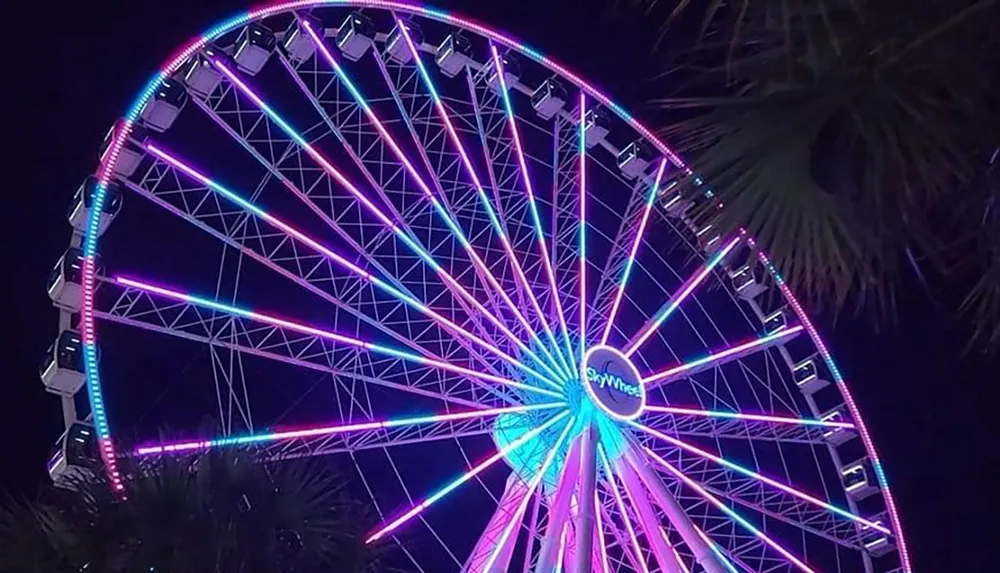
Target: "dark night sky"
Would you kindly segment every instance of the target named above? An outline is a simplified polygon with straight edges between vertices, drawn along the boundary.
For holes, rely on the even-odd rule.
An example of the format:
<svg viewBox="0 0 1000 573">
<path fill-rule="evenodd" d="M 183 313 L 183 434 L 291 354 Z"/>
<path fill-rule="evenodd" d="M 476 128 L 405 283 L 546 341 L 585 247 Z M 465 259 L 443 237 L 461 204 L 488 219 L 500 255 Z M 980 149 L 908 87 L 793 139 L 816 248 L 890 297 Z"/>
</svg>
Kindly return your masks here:
<svg viewBox="0 0 1000 573">
<path fill-rule="evenodd" d="M 105 132 L 164 57 L 191 36 L 242 6 L 230 0 L 151 0 L 131 2 L 110 1 L 67 3 L 57 8 L 42 2 L 21 3 L 21 10 L 38 12 L 20 15 L 5 57 L 4 92 L 22 100 L 5 106 L 4 130 L 8 138 L 6 172 L 16 174 L 5 193 L 15 204 L 4 212 L 3 260 L 14 264 L 7 276 L 12 290 L 4 300 L 10 307 L 2 338 L 8 365 L 0 399 L 0 427 L 9 438 L 0 471 L 0 484 L 13 492 L 31 494 L 43 480 L 45 455 L 62 428 L 57 399 L 44 393 L 36 372 L 41 355 L 55 334 L 57 317 L 44 292 L 45 277 L 70 238 L 64 212 L 78 183 L 96 167 L 96 150 Z M 848 318 L 820 322 L 850 382 L 880 451 L 907 530 L 916 568 L 920 571 L 988 571 L 999 535 L 990 501 L 995 505 L 1000 452 L 995 436 L 998 416 L 988 388 L 1000 382 L 998 362 L 963 354 L 967 331 L 920 292 L 904 295 L 898 325 L 880 335 Z M 635 17 L 615 17 L 598 9 L 586 11 L 584 0 L 553 0 L 537 13 L 542 2 L 470 0 L 438 3 L 439 7 L 455 10 L 507 30 L 579 71 L 641 113 L 641 101 L 655 95 L 644 81 L 655 71 L 647 54 L 650 29 Z M 613 34 L 620 39 L 615 48 L 606 51 L 601 40 Z"/>
</svg>

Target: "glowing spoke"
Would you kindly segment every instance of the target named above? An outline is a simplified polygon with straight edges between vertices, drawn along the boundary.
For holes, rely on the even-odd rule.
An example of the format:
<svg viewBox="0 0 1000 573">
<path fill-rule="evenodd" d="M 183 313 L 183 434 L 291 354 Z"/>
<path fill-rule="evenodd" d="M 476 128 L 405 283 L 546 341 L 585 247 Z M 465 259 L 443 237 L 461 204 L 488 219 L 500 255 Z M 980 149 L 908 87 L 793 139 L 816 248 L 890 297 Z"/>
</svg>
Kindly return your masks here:
<svg viewBox="0 0 1000 573">
<path fill-rule="evenodd" d="M 574 424 L 575 417 L 569 420 L 564 430 L 546 456 L 539 470 L 529 483 L 528 489 L 506 527 L 504 529 L 494 549 L 482 570 L 484 572 L 490 572 L 512 532 L 519 523 L 533 494 L 541 482 L 550 465 L 551 465 Z"/>
<path fill-rule="evenodd" d="M 325 171 L 364 205 L 366 209 L 388 228 L 413 252 L 426 264 L 439 275 L 442 280 L 472 304 L 492 323 L 523 351 L 531 356 L 557 379 L 561 377 L 543 360 L 526 345 L 498 318 L 494 315 L 442 267 L 427 250 L 408 234 L 404 229 L 381 210 L 357 187 L 306 140 L 254 91 L 220 60 L 213 58 L 212 63 L 235 86 L 294 141 Z M 545 383 L 559 387 L 548 379 L 542 379 Z"/>
<path fill-rule="evenodd" d="M 885 534 L 892 535 L 891 531 L 881 524 L 868 520 L 792 487 L 760 474 L 733 462 L 651 428 L 635 422 L 627 422 L 634 427 L 684 450 L 710 460 L 745 476 L 753 478 L 803 500 L 818 506 L 850 520 L 875 529 Z"/>
<path fill-rule="evenodd" d="M 748 531 L 798 567 L 807 573 L 817 573 L 793 554 L 761 531 L 744 518 L 702 487 L 695 481 L 646 447 L 646 453 L 677 478 L 696 491 L 705 499 L 724 513 Z M 710 546 L 714 545 L 709 540 Z"/>
<path fill-rule="evenodd" d="M 365 542 L 369 544 L 378 540 L 399 527 L 425 509 L 480 473 L 505 456 L 537 436 L 546 429 L 570 414 L 568 410 L 562 412 L 509 444 L 420 503 L 416 505 L 405 513 L 369 536 Z M 531 496 L 526 495 L 525 499 Z M 543 471 L 540 475 L 544 475 Z"/>
<path fill-rule="evenodd" d="M 434 320 L 448 330 L 454 331 L 480 346 L 490 351 L 512 365 L 543 380 L 549 380 L 546 376 L 529 367 L 494 345 L 464 328 L 386 281 L 364 270 L 329 248 L 212 179 L 152 143 L 147 142 L 145 146 L 149 152 L 230 201 L 311 248 L 360 278 L 368 281 L 381 290 Z"/>
<path fill-rule="evenodd" d="M 478 254 L 457 223 L 441 203 L 387 129 L 356 86 L 316 32 L 312 28 L 312 24 L 307 20 L 303 20 L 302 25 L 322 56 L 333 69 L 341 83 L 345 86 L 385 142 L 434 207 L 436 212 L 444 221 L 478 269 L 490 284 L 502 297 L 529 334 L 537 340 L 537 336 Z M 449 122 L 449 130 L 454 131 Z M 544 345 L 538 345 L 545 351 Z"/>
<path fill-rule="evenodd" d="M 586 102 L 586 95 L 581 92 L 579 104 L 579 174 L 580 190 L 579 255 L 579 316 L 580 330 L 579 334 L 580 360 L 583 364 L 583 357 L 586 350 L 586 331 L 587 327 L 586 318 L 587 297 L 586 272 L 587 259 L 586 252 L 586 199 L 587 195 L 586 186 L 586 132 L 585 128 Z"/>
<path fill-rule="evenodd" d="M 768 422 L 782 424 L 790 424 L 848 429 L 856 428 L 853 423 L 787 417 L 759 414 L 746 414 L 734 412 L 715 411 L 665 406 L 647 405 L 643 410 L 647 412 L 699 416 L 750 421 Z"/>
<path fill-rule="evenodd" d="M 573 353 L 570 343 L 568 326 L 565 317 L 547 244 L 544 238 L 544 234 L 533 188 L 532 180 L 528 171 L 526 158 L 521 141 L 505 76 L 503 65 L 495 45 L 491 44 L 490 48 L 494 66 L 500 86 L 501 98 L 503 102 L 505 114 L 510 131 L 529 203 L 529 207 L 543 262 L 549 285 L 568 351 L 568 358 L 572 363 Z M 553 344 L 560 348 L 552 332 L 536 299 L 532 296 L 533 303 L 546 326 L 547 332 L 550 336 Z"/>
<path fill-rule="evenodd" d="M 526 405 L 444 414 L 333 426 L 328 426 L 254 434 L 242 436 L 233 436 L 222 438 L 165 443 L 137 448 L 134 453 L 141 456 L 202 450 L 221 447 L 266 443 L 305 438 L 355 432 L 388 429 L 406 426 L 456 421 L 515 413 L 550 409 L 565 406 L 564 402 L 547 404 Z"/>
<path fill-rule="evenodd" d="M 688 362 L 651 375 L 643 379 L 643 384 L 649 389 L 710 369 L 740 358 L 776 343 L 779 343 L 796 336 L 804 329 L 802 325 L 781 329 L 774 333 L 718 352 L 705 357 Z"/>
<path fill-rule="evenodd" d="M 595 490 L 594 494 L 595 516 L 597 532 L 596 533 L 600 551 L 601 565 L 601 573 L 610 573 L 609 556 L 608 558 L 607 544 L 604 538 L 603 527 L 602 509 L 599 501 L 597 492 Z"/>
<path fill-rule="evenodd" d="M 630 538 L 637 563 L 644 573 L 651 573 L 643 557 L 640 544 L 636 533 L 629 518 L 625 504 L 620 492 L 617 486 L 608 460 L 603 447 L 597 451 L 600 455 L 601 461 L 607 475 L 609 487 L 616 502 L 616 504 L 622 516 L 628 534 Z"/>
<path fill-rule="evenodd" d="M 653 184 L 649 192 L 642 216 L 628 257 L 625 264 L 619 284 L 601 340 L 602 345 L 606 345 L 615 320 L 638 250 L 644 235 L 644 231 L 653 207 L 667 163 L 667 159 L 662 159 Z"/>
<path fill-rule="evenodd" d="M 725 257 L 740 241 L 743 237 L 737 236 L 714 254 L 699 272 L 689 279 L 654 316 L 640 331 L 629 344 L 625 352 L 626 356 L 631 356 L 681 304 L 711 273 L 714 268 L 719 265 Z"/>
<path fill-rule="evenodd" d="M 115 280 L 120 284 L 190 304 L 220 311 L 232 315 L 237 316 L 306 334 L 323 338 L 340 343 L 365 349 L 371 352 L 395 357 L 412 362 L 430 366 L 465 376 L 504 385 L 550 396 L 561 399 L 561 394 L 531 385 L 473 370 L 456 365 L 400 350 L 357 339 L 344 335 L 265 314 L 232 306 L 167 288 L 140 281 L 118 276 Z"/>
</svg>

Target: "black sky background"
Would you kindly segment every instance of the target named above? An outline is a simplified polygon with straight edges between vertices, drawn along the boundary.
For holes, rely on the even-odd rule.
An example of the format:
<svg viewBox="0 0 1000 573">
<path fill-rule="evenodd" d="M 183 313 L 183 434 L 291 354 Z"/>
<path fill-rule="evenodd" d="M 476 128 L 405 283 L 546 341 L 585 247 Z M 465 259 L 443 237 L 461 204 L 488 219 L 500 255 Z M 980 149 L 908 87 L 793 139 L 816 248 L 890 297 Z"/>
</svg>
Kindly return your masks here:
<svg viewBox="0 0 1000 573">
<path fill-rule="evenodd" d="M 57 315 L 43 291 L 46 274 L 69 242 L 70 231 L 64 213 L 79 182 L 96 168 L 99 141 L 161 61 L 191 36 L 247 5 L 229 0 L 148 0 L 135 2 L 19 3 L 18 13 L 8 16 L 4 84 L 4 172 L 15 175 L 1 192 L 12 204 L 3 211 L 2 239 L 7 311 L 0 331 L 6 368 L 0 383 L 0 431 L 8 438 L 0 466 L 0 486 L 17 495 L 32 495 L 44 481 L 44 459 L 62 427 L 58 400 L 44 392 L 36 370 L 42 354 L 56 333 Z M 1000 364 L 978 355 L 963 353 L 968 331 L 943 308 L 914 287 L 901 300 L 898 324 L 880 334 L 851 317 L 820 320 L 875 439 L 897 500 L 918 572 L 999 571 L 994 554 L 1000 533 L 997 522 L 1000 457 L 995 386 L 1000 385 Z M 642 101 L 657 95 L 646 80 L 656 71 L 648 52 L 653 25 L 637 15 L 620 15 L 603 8 L 610 0 L 572 0 L 530 1 L 469 0 L 436 3 L 507 31 L 577 70 L 644 117 Z"/>
</svg>

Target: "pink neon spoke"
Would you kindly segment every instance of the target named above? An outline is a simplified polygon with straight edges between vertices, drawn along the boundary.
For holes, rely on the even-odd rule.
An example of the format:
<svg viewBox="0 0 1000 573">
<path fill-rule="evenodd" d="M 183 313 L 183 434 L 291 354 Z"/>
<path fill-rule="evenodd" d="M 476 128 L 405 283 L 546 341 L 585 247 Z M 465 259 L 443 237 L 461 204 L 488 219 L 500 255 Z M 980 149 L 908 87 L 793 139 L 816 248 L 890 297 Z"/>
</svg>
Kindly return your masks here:
<svg viewBox="0 0 1000 573">
<path fill-rule="evenodd" d="M 795 555 L 754 526 L 692 479 L 648 448 L 645 448 L 646 453 L 677 478 L 696 491 L 705 499 L 784 557 L 807 573 L 817 573 Z"/>
<path fill-rule="evenodd" d="M 755 421 L 770 422 L 774 423 L 829 427 L 848 429 L 855 429 L 854 423 L 840 422 L 777 416 L 762 414 L 748 414 L 733 412 L 714 411 L 688 408 L 665 406 L 647 405 L 643 411 L 649 412 L 699 416 Z"/>
<path fill-rule="evenodd" d="M 580 362 L 583 363 L 583 358 L 586 347 L 586 318 L 587 296 L 586 273 L 587 258 L 586 253 L 586 199 L 587 195 L 586 182 L 586 140 L 585 130 L 586 98 L 585 93 L 581 92 L 579 104 L 579 167 L 580 199 L 579 210 L 580 214 L 579 229 L 579 290 L 580 301 L 579 305 L 580 339 Z"/>
<path fill-rule="evenodd" d="M 437 368 L 466 376 L 551 396 L 561 399 L 561 395 L 552 391 L 486 373 L 480 372 L 456 365 L 350 337 L 345 335 L 279 318 L 270 315 L 231 306 L 160 286 L 124 277 L 117 277 L 116 281 L 120 284 L 179 301 L 208 308 L 306 334 L 365 349 L 375 353 L 393 356 L 413 362 Z"/>
<path fill-rule="evenodd" d="M 758 348 L 786 338 L 798 335 L 804 328 L 800 325 L 782 329 L 770 335 L 737 345 L 702 358 L 685 363 L 651 375 L 643 379 L 643 384 L 661 383 L 666 380 L 676 379 L 684 375 L 689 375 L 713 366 L 727 359 L 735 359 Z"/>
<path fill-rule="evenodd" d="M 396 24 L 413 58 L 419 74 L 432 99 L 436 110 L 443 123 L 451 141 L 458 153 L 464 168 L 472 181 L 481 202 L 487 210 L 492 225 L 497 232 L 515 270 L 515 274 L 520 276 L 526 285 L 528 284 L 511 245 L 498 220 L 486 193 L 446 109 L 415 46 L 403 21 L 398 19 Z M 498 285 L 495 287 L 514 312 L 517 319 L 537 341 L 538 337 L 502 287 Z M 568 365 L 555 359 L 544 344 L 539 344 L 541 348 L 550 360 L 569 370 Z M 544 314 L 538 314 L 544 329 L 554 342 Z M 530 294 L 530 287 L 526 287 Z"/>
<path fill-rule="evenodd" d="M 624 294 L 637 253 L 643 237 L 645 228 L 654 205 L 656 196 L 667 164 L 667 159 L 662 159 L 654 183 L 650 190 L 639 225 L 627 260 L 625 265 L 607 322 L 605 326 L 601 341 L 601 345 L 606 345 Z"/>
<path fill-rule="evenodd" d="M 436 211 L 445 221 L 448 226 L 454 233 L 474 263 L 493 288 L 498 292 L 521 323 L 532 337 L 537 339 L 537 336 L 489 269 L 482 260 L 458 225 L 450 216 L 423 178 L 386 128 L 383 123 L 358 90 L 325 44 L 312 28 L 311 24 L 304 20 L 303 25 L 321 54 L 351 93 L 370 121 L 394 154 L 434 206 Z M 457 135 L 449 120 L 446 124 L 453 140 L 459 145 Z M 443 106 L 435 99 L 440 113 L 444 113 Z M 464 150 L 460 147 L 460 154 L 467 161 Z"/>
<path fill-rule="evenodd" d="M 309 156 L 365 206 L 370 212 L 395 234 L 405 244 L 438 274 L 441 279 L 472 304 L 522 350 L 533 357 L 554 376 L 559 377 L 543 360 L 526 345 L 498 318 L 494 315 L 443 268 L 433 258 L 427 250 L 408 235 L 406 231 L 368 199 L 366 195 L 338 170 L 242 80 L 222 62 L 216 59 L 213 63 L 234 85 L 306 152 Z M 542 379 L 546 383 L 556 386 L 550 380 Z"/>
<path fill-rule="evenodd" d="M 873 528 L 881 532 L 891 535 L 891 531 L 880 524 L 861 517 L 841 508 L 773 479 L 760 474 L 733 462 L 683 441 L 636 422 L 627 422 L 634 427 L 684 450 L 710 460 L 745 476 L 753 478 L 803 500 L 828 510 L 850 520 Z"/>
<path fill-rule="evenodd" d="M 406 426 L 456 421 L 555 408 L 564 406 L 563 402 L 548 404 L 525 405 L 443 414 L 341 425 L 308 428 L 212 439 L 164 443 L 136 448 L 134 454 L 140 456 L 196 450 L 203 450 L 217 447 L 243 445 L 253 443 L 263 443 L 372 430 L 387 429 Z"/>
<path fill-rule="evenodd" d="M 369 544 L 385 536 L 455 489 L 473 478 L 499 460 L 516 449 L 537 436 L 542 432 L 569 414 L 567 409 L 509 444 L 453 481 L 388 524 L 371 534 L 365 541 Z"/>
<path fill-rule="evenodd" d="M 610 573 L 610 568 L 607 547 L 604 537 L 603 528 L 602 510 L 596 490 L 594 493 L 595 517 L 597 530 L 596 533 L 600 551 L 601 561 L 602 573 Z"/>
<path fill-rule="evenodd" d="M 501 95 L 504 106 L 505 114 L 510 131 L 529 203 L 529 208 L 532 216 L 534 229 L 539 240 L 539 246 L 557 314 L 565 339 L 570 360 L 573 355 L 570 345 L 568 327 L 559 295 L 556 278 L 551 263 L 548 246 L 545 240 L 532 183 L 518 129 L 501 59 L 495 46 L 491 44 L 490 48 L 495 70 L 501 87 Z M 535 305 L 540 316 L 544 317 L 538 302 L 534 300 Z M 553 344 L 557 344 L 552 333 Z"/>
<path fill-rule="evenodd" d="M 574 424 L 575 417 L 569 420 L 564 430 L 546 456 L 538 472 L 532 478 L 528 485 L 527 491 L 504 529 L 482 571 L 486 572 L 491 571 L 514 529 L 521 521 L 532 495 L 538 487 L 547 471 L 568 435 Z"/>
<path fill-rule="evenodd" d="M 631 356 L 681 304 L 711 273 L 712 271 L 741 240 L 743 236 L 737 236 L 713 255 L 700 271 L 688 280 L 647 325 L 643 329 L 637 339 L 631 343 L 625 352 L 626 356 Z"/>
<path fill-rule="evenodd" d="M 453 330 L 480 346 L 492 352 L 505 361 L 543 380 L 547 377 L 524 364 L 494 345 L 464 328 L 411 296 L 404 293 L 386 281 L 364 270 L 319 242 L 264 210 L 152 143 L 147 142 L 145 146 L 150 153 L 181 171 L 193 179 L 226 198 L 285 233 L 308 246 L 357 276 L 370 282 L 380 289 L 436 321 L 447 329 Z"/>
<path fill-rule="evenodd" d="M 609 462 L 604 451 L 603 446 L 599 450 L 600 457 L 608 479 L 609 488 L 611 491 L 621 514 L 633 547 L 637 563 L 644 573 L 651 573 L 644 559 L 640 544 L 636 533 L 629 518 L 625 504 L 617 485 Z"/>
</svg>

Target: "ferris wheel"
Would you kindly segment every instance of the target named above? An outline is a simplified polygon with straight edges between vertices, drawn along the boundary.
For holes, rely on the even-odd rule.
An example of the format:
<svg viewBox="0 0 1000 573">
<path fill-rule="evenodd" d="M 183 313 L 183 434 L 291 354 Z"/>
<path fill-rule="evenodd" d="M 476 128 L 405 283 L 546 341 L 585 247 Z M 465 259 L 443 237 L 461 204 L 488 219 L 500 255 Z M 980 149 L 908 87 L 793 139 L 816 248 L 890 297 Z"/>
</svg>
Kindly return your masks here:
<svg viewBox="0 0 1000 573">
<path fill-rule="evenodd" d="M 129 487 L 118 458 L 252 446 L 274 459 L 333 454 L 355 469 L 381 519 L 367 541 L 398 542 L 406 568 L 421 572 L 683 571 L 911 571 L 897 512 L 872 441 L 830 352 L 773 266 L 746 235 L 723 236 L 690 214 L 714 200 L 710 190 L 661 142 L 614 101 L 559 64 L 504 34 L 448 13 L 394 1 L 304 1 L 279 3 L 236 16 L 195 38 L 164 64 L 105 138 L 96 174 L 82 184 L 69 210 L 75 238 L 48 281 L 49 295 L 60 310 L 60 334 L 40 369 L 45 388 L 62 398 L 67 427 L 48 468 L 58 486 L 98 462 L 120 490 Z M 151 412 L 189 437 L 118 449 L 136 411 Z M 183 395 L 184 410 L 137 403 L 137 387 L 154 379 Z M 219 435 L 199 434 L 190 411 L 214 417 Z M 205 358 L 192 367 L 176 348 Z"/>
</svg>

